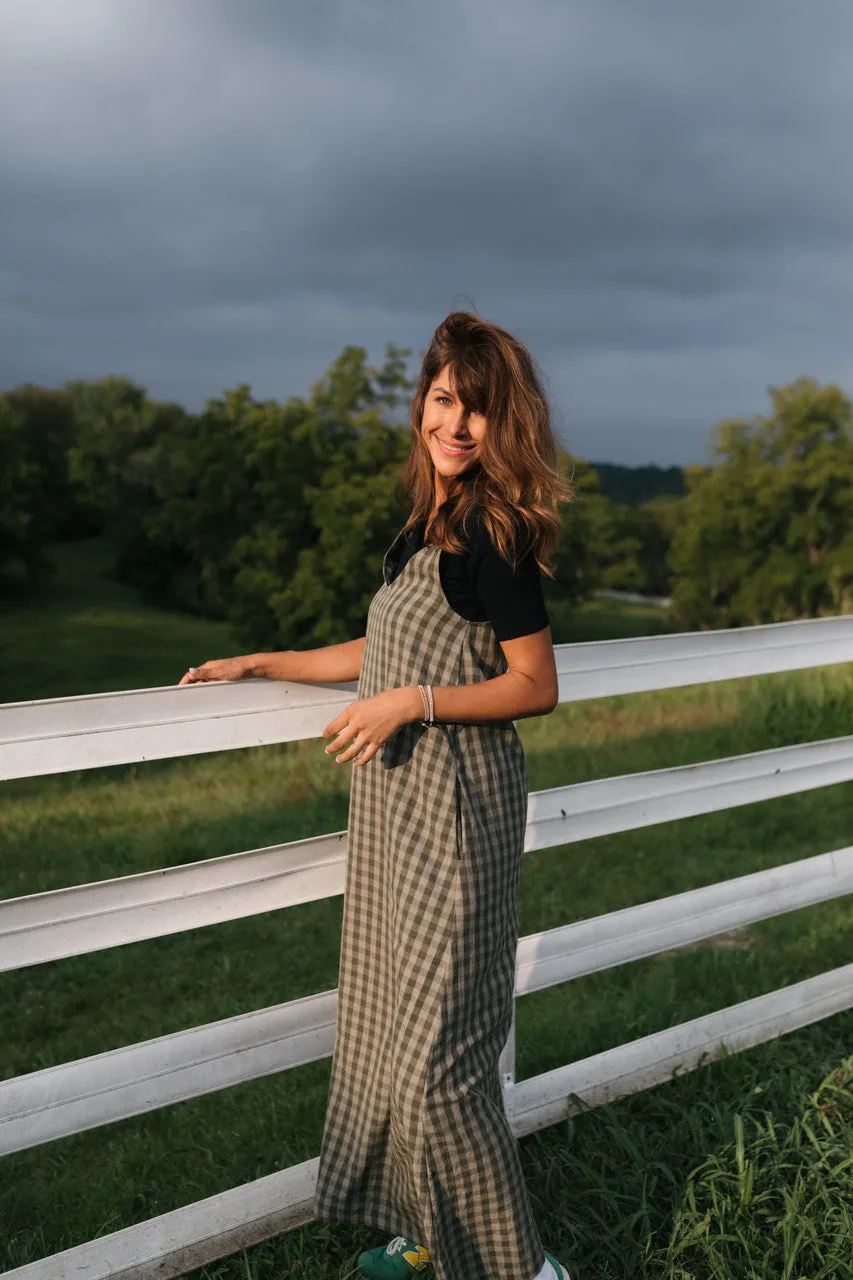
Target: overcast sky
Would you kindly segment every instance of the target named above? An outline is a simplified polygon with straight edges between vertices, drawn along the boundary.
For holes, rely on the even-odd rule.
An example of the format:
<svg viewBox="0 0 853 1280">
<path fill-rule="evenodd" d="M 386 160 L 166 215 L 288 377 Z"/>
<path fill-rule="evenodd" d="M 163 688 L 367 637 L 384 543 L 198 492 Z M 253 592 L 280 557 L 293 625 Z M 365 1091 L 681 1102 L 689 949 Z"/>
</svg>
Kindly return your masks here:
<svg viewBox="0 0 853 1280">
<path fill-rule="evenodd" d="M 447 311 L 472 306 L 527 341 L 545 374 L 560 435 L 571 452 L 601 461 L 679 463 L 702 460 L 713 423 L 766 410 L 766 389 L 805 373 L 853 389 L 853 140 L 853 6 L 846 0 L 256 0 L 0 0 L 0 386 L 122 373 L 191 408 L 243 381 L 260 397 L 304 394 L 346 343 L 362 345 L 379 361 L 387 340 L 420 352 Z"/>
</svg>

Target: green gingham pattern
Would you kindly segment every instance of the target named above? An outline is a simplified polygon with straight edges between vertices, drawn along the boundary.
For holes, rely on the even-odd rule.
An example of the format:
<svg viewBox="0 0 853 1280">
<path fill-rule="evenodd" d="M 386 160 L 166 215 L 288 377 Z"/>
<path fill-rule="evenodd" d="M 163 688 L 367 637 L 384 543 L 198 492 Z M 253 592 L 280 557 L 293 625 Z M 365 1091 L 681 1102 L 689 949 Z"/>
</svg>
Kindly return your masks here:
<svg viewBox="0 0 853 1280">
<path fill-rule="evenodd" d="M 407 724 L 366 765 L 352 768 L 335 1046 L 314 1205 L 318 1220 L 362 1222 L 427 1246 L 436 1280 L 531 1280 L 543 1266 L 544 1253 L 522 1175 L 518 1147 L 504 1112 L 498 1062 L 511 1027 L 518 928 L 517 898 L 522 866 L 528 790 L 524 751 L 512 720 L 485 724 Z M 454 685 L 481 682 L 508 670 L 491 623 L 464 620 L 447 603 L 438 575 L 440 547 L 427 545 L 414 554 L 391 582 L 390 563 L 400 535 L 383 559 L 383 582 L 369 606 L 358 698 L 408 684 Z"/>
</svg>

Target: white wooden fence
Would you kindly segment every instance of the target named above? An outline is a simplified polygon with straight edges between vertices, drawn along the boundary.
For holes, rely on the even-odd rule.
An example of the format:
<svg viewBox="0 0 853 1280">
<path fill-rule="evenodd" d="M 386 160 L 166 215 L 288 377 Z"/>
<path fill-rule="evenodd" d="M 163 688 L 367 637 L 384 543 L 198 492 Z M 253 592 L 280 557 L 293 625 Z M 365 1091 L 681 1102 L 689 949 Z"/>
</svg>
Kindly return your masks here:
<svg viewBox="0 0 853 1280">
<path fill-rule="evenodd" d="M 331 990 L 0 1082 L 0 1153 L 10 1153 L 325 1057 L 333 1052 L 337 993 Z M 0 902 L 0 967 L 7 971 L 343 893 L 347 832 L 337 832 L 204 861 Z M 0 780 L 314 737 L 353 697 L 355 684 L 320 686 L 253 680 L 0 705 Z M 517 996 L 853 891 L 853 846 L 521 938 L 517 946 Z M 502 1057 L 506 1109 L 517 1137 L 554 1123 L 576 1108 L 572 1095 L 593 1106 L 645 1089 L 728 1051 L 745 1049 L 853 1006 L 853 963 L 516 1083 L 512 1036 Z M 530 851 L 853 780 L 853 736 L 545 790 L 530 794 L 525 848 Z M 311 1220 L 317 1158 L 6 1273 L 10 1280 L 137 1280 L 175 1276 Z M 556 646 L 561 701 L 566 702 L 853 661 L 853 616 L 736 630 Z"/>
</svg>

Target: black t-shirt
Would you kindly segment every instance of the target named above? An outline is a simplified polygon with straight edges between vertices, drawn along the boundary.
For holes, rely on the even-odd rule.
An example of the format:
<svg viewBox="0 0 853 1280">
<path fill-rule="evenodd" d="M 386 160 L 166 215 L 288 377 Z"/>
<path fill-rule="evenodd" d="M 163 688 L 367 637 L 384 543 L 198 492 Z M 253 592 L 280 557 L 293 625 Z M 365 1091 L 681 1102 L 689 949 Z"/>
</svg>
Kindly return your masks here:
<svg viewBox="0 0 853 1280">
<path fill-rule="evenodd" d="M 439 556 L 439 578 L 449 606 L 470 621 L 491 621 L 498 641 L 508 640 L 540 631 L 550 624 L 542 593 L 541 572 L 533 554 L 529 552 L 519 561 L 515 573 L 491 541 L 483 522 L 481 508 L 474 507 L 468 519 L 468 551 L 461 553 L 452 553 L 442 549 Z M 391 580 L 395 578 L 412 555 L 423 547 L 426 522 L 423 518 L 403 538 L 399 537 L 389 561 Z"/>
</svg>

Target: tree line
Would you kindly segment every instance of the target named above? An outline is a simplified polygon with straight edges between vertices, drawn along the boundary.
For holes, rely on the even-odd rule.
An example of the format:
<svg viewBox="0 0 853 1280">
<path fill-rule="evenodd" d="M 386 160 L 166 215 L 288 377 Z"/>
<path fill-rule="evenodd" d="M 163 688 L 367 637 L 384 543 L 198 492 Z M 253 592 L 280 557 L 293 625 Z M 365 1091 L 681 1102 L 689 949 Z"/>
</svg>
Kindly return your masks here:
<svg viewBox="0 0 853 1280">
<path fill-rule="evenodd" d="M 200 413 L 151 398 L 143 387 L 124 377 L 69 382 L 57 390 L 26 384 L 0 394 L 0 588 L 7 597 L 38 591 L 53 572 L 50 549 L 57 540 L 102 536 L 114 550 L 114 573 L 153 602 L 229 621 L 239 641 L 253 648 L 299 648 L 345 641 L 362 628 L 386 549 L 405 517 L 396 487 L 411 437 L 404 413 L 413 388 L 406 375 L 406 350 L 388 344 L 381 366 L 369 366 L 364 348 L 347 346 L 305 398 L 257 400 L 245 384 L 208 401 Z M 685 629 L 741 625 L 848 611 L 853 577 L 853 410 L 840 388 L 805 378 L 771 392 L 768 416 L 722 422 L 713 431 L 709 464 L 685 469 L 598 467 L 560 452 L 560 468 L 573 477 L 578 498 L 566 507 L 554 581 L 543 577 L 546 599 L 576 604 L 603 586 L 672 597 L 672 618 Z"/>
</svg>

